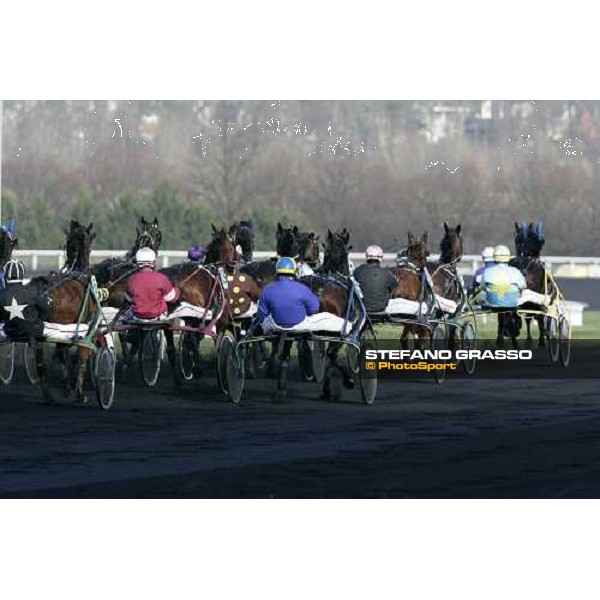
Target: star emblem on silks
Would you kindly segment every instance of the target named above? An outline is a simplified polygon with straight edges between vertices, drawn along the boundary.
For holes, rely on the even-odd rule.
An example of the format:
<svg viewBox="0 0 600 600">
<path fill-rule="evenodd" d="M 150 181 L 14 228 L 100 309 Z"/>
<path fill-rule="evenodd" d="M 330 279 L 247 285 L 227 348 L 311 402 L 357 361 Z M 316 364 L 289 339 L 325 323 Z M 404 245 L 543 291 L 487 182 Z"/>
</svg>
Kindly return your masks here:
<svg viewBox="0 0 600 600">
<path fill-rule="evenodd" d="M 9 321 L 15 318 L 25 319 L 23 312 L 24 308 L 28 305 L 25 304 L 19 305 L 15 297 L 13 297 L 10 305 L 3 307 L 10 315 Z"/>
</svg>

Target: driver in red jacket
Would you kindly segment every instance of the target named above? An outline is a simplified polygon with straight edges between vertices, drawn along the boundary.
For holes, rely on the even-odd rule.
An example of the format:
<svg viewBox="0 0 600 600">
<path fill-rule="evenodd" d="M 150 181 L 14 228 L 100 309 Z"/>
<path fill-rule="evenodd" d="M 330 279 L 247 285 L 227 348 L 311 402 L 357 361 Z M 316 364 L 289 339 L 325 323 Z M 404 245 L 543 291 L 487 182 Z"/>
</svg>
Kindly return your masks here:
<svg viewBox="0 0 600 600">
<path fill-rule="evenodd" d="M 128 278 L 127 285 L 127 299 L 131 304 L 132 315 L 137 318 L 146 320 L 155 319 L 166 316 L 168 308 L 166 304 L 176 302 L 180 296 L 180 292 L 165 274 L 155 271 L 156 254 L 151 248 L 142 248 L 135 254 L 135 260 L 140 269 Z"/>
</svg>

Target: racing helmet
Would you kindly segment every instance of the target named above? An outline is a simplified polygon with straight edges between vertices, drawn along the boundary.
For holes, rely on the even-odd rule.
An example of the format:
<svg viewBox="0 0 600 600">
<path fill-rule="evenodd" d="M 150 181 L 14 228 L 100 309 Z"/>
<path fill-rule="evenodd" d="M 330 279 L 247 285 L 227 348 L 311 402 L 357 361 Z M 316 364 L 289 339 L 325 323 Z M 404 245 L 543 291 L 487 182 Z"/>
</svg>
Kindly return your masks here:
<svg viewBox="0 0 600 600">
<path fill-rule="evenodd" d="M 380 263 L 383 259 L 383 251 L 381 247 L 377 245 L 370 245 L 366 248 L 365 255 L 367 260 L 374 260 Z"/>
<path fill-rule="evenodd" d="M 150 248 L 140 248 L 136 253 L 135 258 L 136 263 L 141 266 L 150 266 L 154 267 L 156 262 L 156 253 Z"/>
<path fill-rule="evenodd" d="M 13 282 L 22 282 L 25 277 L 25 270 L 24 263 L 16 259 L 10 259 L 6 264 L 4 268 L 4 275 L 6 283 Z"/>
<path fill-rule="evenodd" d="M 511 257 L 509 248 L 504 245 L 498 245 L 494 247 L 493 257 L 494 261 L 498 263 L 508 263 Z"/>
<path fill-rule="evenodd" d="M 294 259 L 289 257 L 282 257 L 277 260 L 276 266 L 276 274 L 291 275 L 296 275 L 296 263 Z"/>
<path fill-rule="evenodd" d="M 483 261 L 486 262 L 492 262 L 494 259 L 494 247 L 490 246 L 483 248 L 481 256 Z"/>
</svg>

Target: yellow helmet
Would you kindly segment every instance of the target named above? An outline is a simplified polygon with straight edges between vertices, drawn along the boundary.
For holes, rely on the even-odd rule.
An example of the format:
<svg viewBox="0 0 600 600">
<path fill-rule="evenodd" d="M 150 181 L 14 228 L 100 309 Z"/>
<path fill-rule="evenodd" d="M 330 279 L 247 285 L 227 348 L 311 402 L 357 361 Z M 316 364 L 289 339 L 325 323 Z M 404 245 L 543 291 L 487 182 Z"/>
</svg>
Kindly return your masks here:
<svg viewBox="0 0 600 600">
<path fill-rule="evenodd" d="M 504 245 L 497 245 L 494 249 L 493 257 L 495 262 L 500 263 L 507 263 L 510 261 L 511 255 L 510 251 L 508 247 Z"/>
</svg>

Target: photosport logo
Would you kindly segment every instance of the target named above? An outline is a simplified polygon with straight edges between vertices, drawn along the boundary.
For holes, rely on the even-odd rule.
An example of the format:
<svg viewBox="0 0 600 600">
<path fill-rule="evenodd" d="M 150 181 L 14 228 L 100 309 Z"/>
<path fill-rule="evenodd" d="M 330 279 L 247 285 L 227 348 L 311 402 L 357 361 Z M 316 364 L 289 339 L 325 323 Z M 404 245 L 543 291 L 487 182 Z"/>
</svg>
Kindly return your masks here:
<svg viewBox="0 0 600 600">
<path fill-rule="evenodd" d="M 460 341 L 455 348 L 439 349 L 417 348 L 399 348 L 399 340 L 380 340 L 366 342 L 361 349 L 361 372 L 363 377 L 375 377 L 385 379 L 419 379 L 441 372 L 448 378 L 509 379 L 596 379 L 600 377 L 600 371 L 597 367 L 600 360 L 600 340 L 571 340 L 568 347 L 549 340 L 543 347 L 525 348 L 505 348 L 496 346 L 496 340 L 479 340 L 471 343 L 469 348 L 460 348 Z"/>
</svg>

